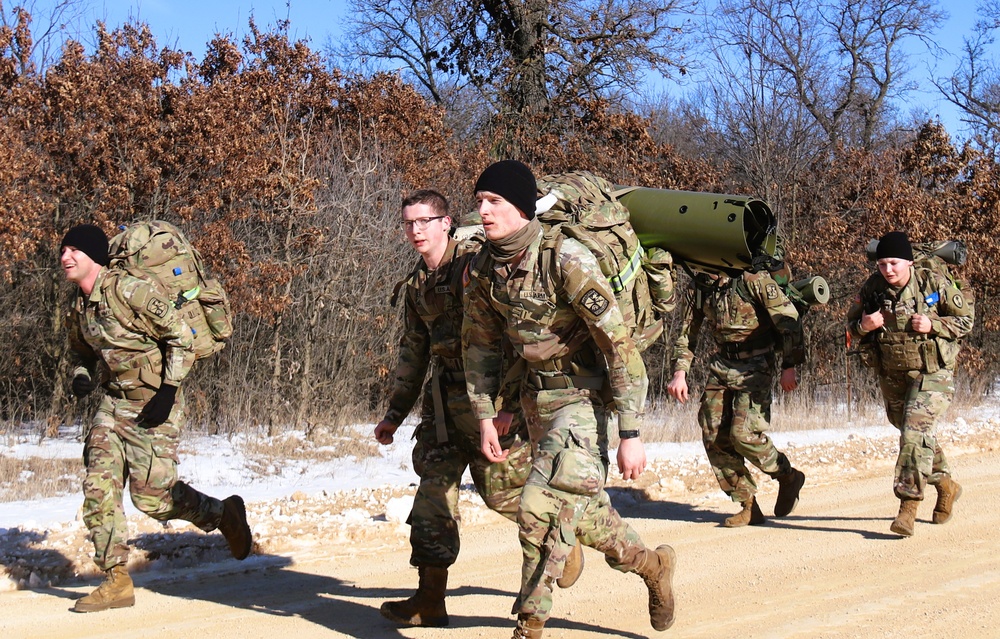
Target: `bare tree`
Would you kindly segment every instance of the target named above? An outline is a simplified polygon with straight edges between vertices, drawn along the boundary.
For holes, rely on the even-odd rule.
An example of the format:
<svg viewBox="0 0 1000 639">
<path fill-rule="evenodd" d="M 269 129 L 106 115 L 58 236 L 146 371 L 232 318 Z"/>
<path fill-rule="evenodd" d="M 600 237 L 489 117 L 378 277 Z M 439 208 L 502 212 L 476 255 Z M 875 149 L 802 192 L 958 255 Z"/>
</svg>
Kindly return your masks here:
<svg viewBox="0 0 1000 639">
<path fill-rule="evenodd" d="M 354 54 L 402 64 L 439 104 L 444 102 L 442 87 L 474 86 L 496 112 L 505 103 L 514 113 L 543 112 L 553 96 L 569 94 L 592 98 L 619 91 L 637 91 L 646 72 L 653 71 L 668 76 L 686 71 L 682 37 L 693 0 L 350 0 L 356 34 L 351 43 Z"/>
<path fill-rule="evenodd" d="M 89 26 L 86 21 L 90 8 L 91 0 L 57 0 L 53 2 L 40 2 L 36 0 L 22 0 L 6 5 L 0 0 L 0 28 L 16 29 L 21 15 L 29 16 L 32 27 L 32 38 L 26 50 L 22 52 L 22 64 L 31 63 L 44 70 L 51 64 L 62 45 L 69 38 L 78 39 Z M 24 73 L 26 69 L 22 68 L 20 72 Z"/>
<path fill-rule="evenodd" d="M 949 101 L 959 107 L 963 113 L 962 121 L 968 124 L 982 145 L 996 150 L 1000 143 L 1000 70 L 995 57 L 996 32 L 1000 27 L 1000 0 L 988 0 L 979 6 L 979 19 L 974 28 L 972 36 L 964 39 L 961 63 L 950 77 L 934 81 L 935 85 Z"/>
<path fill-rule="evenodd" d="M 911 37 L 926 40 L 945 18 L 933 0 L 721 0 L 718 12 L 727 17 L 724 28 L 709 37 L 716 47 L 728 51 L 723 55 L 759 59 L 761 71 L 774 77 L 769 80 L 777 96 L 790 97 L 805 109 L 822 129 L 831 145 L 842 143 L 870 148 L 885 121 L 889 101 L 907 90 L 904 78 L 909 69 L 900 44 Z"/>
</svg>

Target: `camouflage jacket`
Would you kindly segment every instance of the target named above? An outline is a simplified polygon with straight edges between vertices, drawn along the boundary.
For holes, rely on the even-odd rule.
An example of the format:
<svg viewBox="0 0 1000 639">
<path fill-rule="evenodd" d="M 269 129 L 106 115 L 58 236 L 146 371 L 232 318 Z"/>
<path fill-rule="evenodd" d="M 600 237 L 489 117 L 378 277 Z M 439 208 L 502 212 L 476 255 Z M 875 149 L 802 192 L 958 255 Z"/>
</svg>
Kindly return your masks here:
<svg viewBox="0 0 1000 639">
<path fill-rule="evenodd" d="M 941 350 L 945 366 L 953 370 L 959 346 L 957 342 L 971 331 L 974 321 L 974 304 L 971 294 L 962 291 L 947 277 L 930 269 L 911 267 L 909 280 L 906 285 L 898 289 L 890 285 L 879 272 L 875 272 L 865 281 L 850 307 L 847 317 L 847 328 L 853 338 L 860 339 L 870 334 L 861 329 L 860 322 L 867 305 L 870 312 L 881 310 L 885 324 L 870 339 L 877 343 L 900 343 L 906 341 L 918 342 L 933 339 Z M 930 334 L 917 334 L 910 326 L 910 317 L 915 314 L 924 314 L 932 321 Z"/>
<path fill-rule="evenodd" d="M 593 254 L 576 240 L 565 238 L 549 272 L 544 272 L 540 255 L 543 235 L 541 231 L 514 268 L 495 261 L 485 249 L 474 263 L 467 285 L 465 316 L 462 333 L 465 358 L 467 387 L 474 412 L 479 420 L 494 417 L 493 400 L 501 384 L 502 337 L 506 336 L 519 357 L 525 361 L 529 370 L 543 370 L 555 363 L 568 375 L 570 362 L 584 361 L 596 365 L 608 379 L 621 429 L 637 428 L 637 418 L 644 406 L 648 380 L 641 355 L 631 339 L 612 291 Z"/>
<path fill-rule="evenodd" d="M 680 332 L 674 343 L 672 358 L 674 371 L 690 371 L 702 325 L 708 321 L 718 348 L 717 357 L 728 359 L 740 358 L 754 354 L 770 354 L 779 346 L 782 353 L 782 368 L 798 366 L 805 361 L 803 329 L 795 307 L 772 277 L 765 270 L 754 273 L 744 272 L 740 278 L 732 278 L 722 275 L 707 288 L 700 285 L 690 288 L 686 297 Z"/>
<path fill-rule="evenodd" d="M 435 270 L 429 270 L 421 258 L 411 273 L 402 283 L 405 303 L 403 333 L 400 339 L 398 363 L 385 419 L 397 425 L 403 421 L 418 400 L 425 377 L 433 359 L 441 366 L 441 372 L 457 372 L 462 370 L 461 334 L 463 315 L 463 296 L 462 274 L 467 264 L 478 252 L 481 242 L 469 239 L 460 243 L 451 238 L 441 263 Z"/>
<path fill-rule="evenodd" d="M 154 284 L 116 269 L 102 268 L 89 295 L 79 290 L 69 323 L 71 360 L 75 367 L 72 375 L 89 375 L 102 362 L 109 377 L 107 386 L 113 390 L 130 390 L 143 387 L 158 388 L 162 382 L 178 385 L 188 374 L 195 360 L 191 329 L 175 312 L 172 304 Z"/>
</svg>

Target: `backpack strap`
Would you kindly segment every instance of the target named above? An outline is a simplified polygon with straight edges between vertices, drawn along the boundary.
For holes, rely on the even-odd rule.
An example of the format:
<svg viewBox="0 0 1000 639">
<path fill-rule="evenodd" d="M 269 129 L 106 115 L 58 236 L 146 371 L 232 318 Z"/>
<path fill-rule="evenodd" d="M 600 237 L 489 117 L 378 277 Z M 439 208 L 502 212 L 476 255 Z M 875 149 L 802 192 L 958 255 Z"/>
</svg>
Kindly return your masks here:
<svg viewBox="0 0 1000 639">
<path fill-rule="evenodd" d="M 108 269 L 108 272 L 101 287 L 102 296 L 105 302 L 118 322 L 133 332 L 152 335 L 153 330 L 146 320 L 138 315 L 132 308 L 128 301 L 123 298 L 120 293 L 119 281 L 122 274 L 127 273 L 134 276 L 123 267 Z M 138 278 L 148 282 L 148 278 L 140 277 Z"/>
<path fill-rule="evenodd" d="M 417 275 L 423 262 L 418 260 L 413 269 L 403 278 L 395 284 L 389 302 L 391 307 L 396 307 L 401 290 L 411 279 Z"/>
</svg>

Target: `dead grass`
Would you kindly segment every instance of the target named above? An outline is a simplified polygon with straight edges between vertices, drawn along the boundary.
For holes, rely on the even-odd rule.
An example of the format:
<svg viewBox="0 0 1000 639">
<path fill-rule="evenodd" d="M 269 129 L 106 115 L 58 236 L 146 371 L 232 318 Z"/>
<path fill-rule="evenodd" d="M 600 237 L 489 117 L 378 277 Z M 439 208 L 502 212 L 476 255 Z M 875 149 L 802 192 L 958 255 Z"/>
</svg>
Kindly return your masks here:
<svg viewBox="0 0 1000 639">
<path fill-rule="evenodd" d="M 84 470 L 80 459 L 48 459 L 40 457 L 17 458 L 0 455 L 0 502 L 19 501 L 65 495 L 79 492 L 83 478 Z"/>
<path fill-rule="evenodd" d="M 351 457 L 362 459 L 377 456 L 378 445 L 373 438 L 362 438 L 354 434 L 337 434 L 324 430 L 316 430 L 311 433 L 309 439 L 295 433 L 282 436 L 266 438 L 249 438 L 242 441 L 237 447 L 247 457 L 249 470 L 260 475 L 272 475 L 279 471 L 274 462 L 282 460 L 299 460 L 325 462 L 331 460 Z"/>
</svg>

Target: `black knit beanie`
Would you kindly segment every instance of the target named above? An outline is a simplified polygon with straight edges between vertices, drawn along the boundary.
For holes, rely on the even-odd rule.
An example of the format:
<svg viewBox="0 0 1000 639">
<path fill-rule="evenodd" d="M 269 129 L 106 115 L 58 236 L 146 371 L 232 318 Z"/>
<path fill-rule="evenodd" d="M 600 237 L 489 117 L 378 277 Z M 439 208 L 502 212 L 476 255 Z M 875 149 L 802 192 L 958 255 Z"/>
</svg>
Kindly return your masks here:
<svg viewBox="0 0 1000 639">
<path fill-rule="evenodd" d="M 100 228 L 89 223 L 72 227 L 65 235 L 60 245 L 60 253 L 65 246 L 70 246 L 83 252 L 87 255 L 96 263 L 102 266 L 107 266 L 109 262 L 109 243 L 106 233 Z"/>
<path fill-rule="evenodd" d="M 475 185 L 474 192 L 488 191 L 501 196 L 525 214 L 529 220 L 535 218 L 536 196 L 537 189 L 535 177 L 528 166 L 516 160 L 504 160 L 495 163 L 486 168 L 478 178 Z"/>
<path fill-rule="evenodd" d="M 876 259 L 891 258 L 902 259 L 912 261 L 914 258 L 912 248 L 907 236 L 904 232 L 896 231 L 892 231 L 887 233 L 880 238 L 876 250 Z"/>
</svg>

